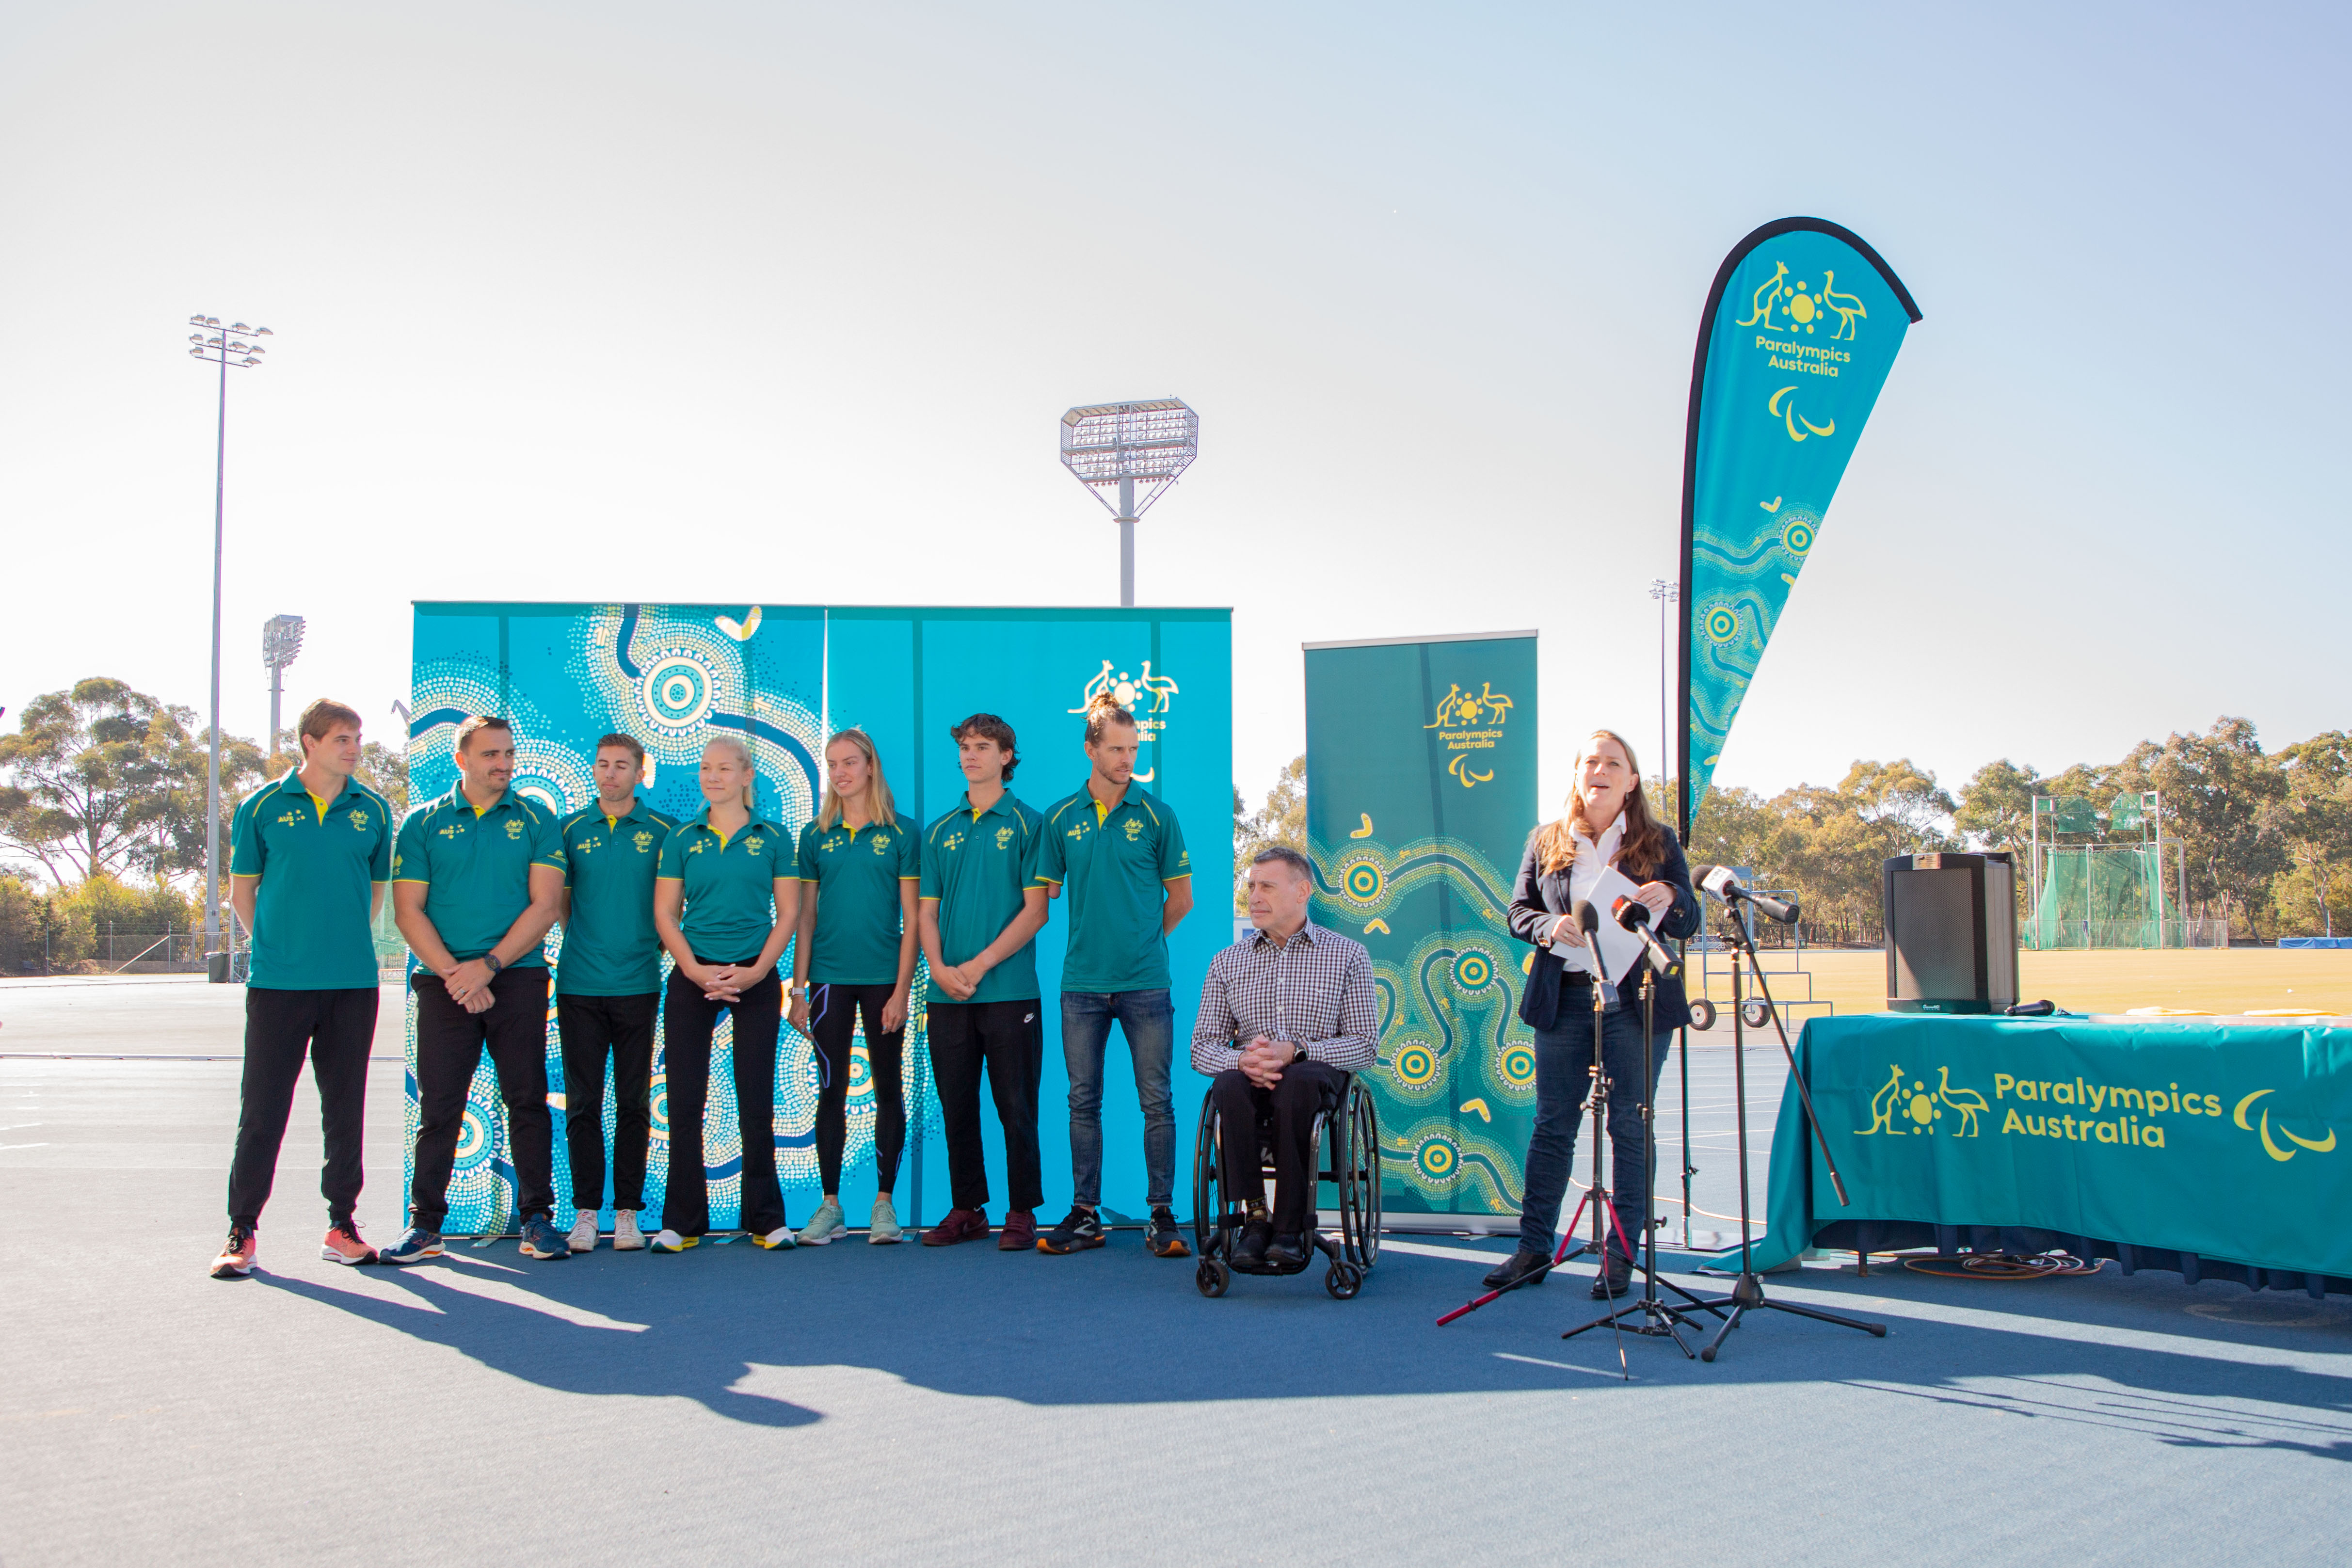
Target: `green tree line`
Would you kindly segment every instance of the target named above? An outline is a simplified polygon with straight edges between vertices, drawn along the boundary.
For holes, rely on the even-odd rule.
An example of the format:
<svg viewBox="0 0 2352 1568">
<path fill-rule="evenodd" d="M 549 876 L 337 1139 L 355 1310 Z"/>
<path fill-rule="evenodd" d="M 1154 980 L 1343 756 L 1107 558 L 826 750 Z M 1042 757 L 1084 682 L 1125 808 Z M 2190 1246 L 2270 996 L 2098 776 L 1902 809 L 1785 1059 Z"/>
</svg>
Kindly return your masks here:
<svg viewBox="0 0 2352 1568">
<path fill-rule="evenodd" d="M 1687 845 L 1692 860 L 1751 868 L 1761 886 L 1794 890 L 1805 909 L 1804 941 L 1874 946 L 1881 942 L 1882 862 L 1895 856 L 1937 851 L 2000 850 L 2015 855 L 2023 905 L 2033 797 L 2082 797 L 2104 811 L 2117 795 L 2161 793 L 2167 895 L 2171 897 L 2185 852 L 2186 914 L 2227 921 L 2234 940 L 2271 941 L 2281 935 L 2334 935 L 2335 914 L 2352 916 L 2352 734 L 2331 731 L 2270 753 L 2263 749 L 2252 721 L 2224 716 L 2205 731 L 2140 742 L 2115 762 L 2078 763 L 2049 776 L 2006 758 L 1986 763 L 1955 790 L 1907 759 L 1854 762 L 1835 786 L 1801 784 L 1771 796 L 1717 782 L 1703 803 Z M 1305 849 L 1305 758 L 1287 764 L 1256 812 L 1234 791 L 1235 876 L 1262 845 L 1278 842 Z M 1665 820 L 1675 819 L 1675 786 L 1652 779 L 1647 788 Z M 2103 826 L 2060 836 L 2064 843 L 2097 843 L 2107 837 Z M 2116 842 L 2137 840 L 2138 828 L 2116 829 Z"/>
<path fill-rule="evenodd" d="M 16 732 L 0 735 L 0 850 L 17 863 L 0 872 L 0 973 L 72 969 L 89 963 L 105 933 L 182 931 L 201 927 L 208 763 L 206 735 L 191 707 L 163 701 L 113 678 L 93 677 L 36 698 L 23 709 Z M 220 840 L 226 862 L 229 819 L 245 795 L 299 763 L 299 752 L 268 757 L 248 738 L 223 735 Z M 404 811 L 407 797 L 405 752 L 367 742 L 360 776 Z"/>
</svg>

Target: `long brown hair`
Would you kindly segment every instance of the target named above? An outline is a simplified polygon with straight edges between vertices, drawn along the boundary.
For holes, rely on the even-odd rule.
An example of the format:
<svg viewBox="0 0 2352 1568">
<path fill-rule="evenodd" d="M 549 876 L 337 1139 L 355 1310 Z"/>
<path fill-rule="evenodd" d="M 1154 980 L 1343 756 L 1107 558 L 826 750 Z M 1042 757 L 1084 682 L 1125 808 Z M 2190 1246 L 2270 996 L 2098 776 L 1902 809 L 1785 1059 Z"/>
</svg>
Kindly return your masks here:
<svg viewBox="0 0 2352 1568">
<path fill-rule="evenodd" d="M 1624 823 L 1617 861 L 1619 869 L 1636 880 L 1649 880 L 1665 862 L 1666 836 L 1648 807 L 1638 761 L 1631 744 L 1617 731 L 1601 728 L 1591 733 L 1577 755 L 1578 773 L 1597 742 L 1612 741 L 1622 752 L 1633 781 L 1621 806 Z M 1579 830 L 1596 842 L 1607 825 L 1593 826 L 1585 820 L 1581 797 L 1573 786 L 1561 816 L 1538 827 L 1531 837 L 1541 873 L 1555 873 L 1573 864 L 1575 857 L 1574 833 Z"/>
</svg>

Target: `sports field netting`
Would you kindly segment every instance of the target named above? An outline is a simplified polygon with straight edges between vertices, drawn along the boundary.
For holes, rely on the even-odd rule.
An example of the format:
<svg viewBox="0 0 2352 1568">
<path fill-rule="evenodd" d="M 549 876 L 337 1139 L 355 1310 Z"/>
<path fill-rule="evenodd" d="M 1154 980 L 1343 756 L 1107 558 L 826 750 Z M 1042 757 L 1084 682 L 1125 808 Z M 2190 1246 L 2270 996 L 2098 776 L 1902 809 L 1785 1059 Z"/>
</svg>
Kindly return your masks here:
<svg viewBox="0 0 2352 1568">
<path fill-rule="evenodd" d="M 2042 879 L 2034 910 L 2026 924 L 2025 945 L 2035 950 L 2158 947 L 2186 945 L 2178 905 L 2165 894 L 2161 852 L 2156 845 L 2056 846 L 2042 849 Z"/>
</svg>

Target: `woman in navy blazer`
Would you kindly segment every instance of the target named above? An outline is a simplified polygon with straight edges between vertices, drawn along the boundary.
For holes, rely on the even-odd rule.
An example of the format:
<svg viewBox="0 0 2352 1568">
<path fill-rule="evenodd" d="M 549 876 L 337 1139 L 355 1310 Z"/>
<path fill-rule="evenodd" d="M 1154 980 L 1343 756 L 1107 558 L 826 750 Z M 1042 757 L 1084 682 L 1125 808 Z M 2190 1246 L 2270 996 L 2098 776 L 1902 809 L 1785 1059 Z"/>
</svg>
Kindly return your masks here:
<svg viewBox="0 0 2352 1568">
<path fill-rule="evenodd" d="M 1575 787 L 1562 816 L 1531 834 L 1516 883 L 1508 919 L 1513 934 L 1537 948 L 1517 1016 L 1535 1031 L 1538 1109 L 1526 1161 L 1519 1250 L 1486 1279 L 1495 1289 L 1540 1279 L 1557 1245 L 1557 1221 L 1570 1177 L 1589 1081 L 1594 975 L 1580 965 L 1587 941 L 1570 911 L 1609 866 L 1633 879 L 1659 934 L 1682 941 L 1697 933 L 1702 916 L 1683 848 L 1649 809 L 1633 749 L 1615 731 L 1600 730 L 1587 739 L 1577 760 Z M 1643 1047 L 1638 972 L 1632 972 L 1604 997 L 1601 1053 L 1613 1085 L 1607 1116 L 1614 1157 L 1614 1205 L 1629 1246 L 1637 1243 L 1645 1216 L 1638 1208 L 1651 1154 L 1641 1117 Z M 1681 980 L 1661 976 L 1655 987 L 1649 1089 L 1652 1100 L 1671 1045 L 1671 1031 L 1690 1022 Z M 1612 1245 L 1591 1294 L 1601 1299 L 1622 1294 L 1631 1282 L 1631 1258 Z"/>
</svg>

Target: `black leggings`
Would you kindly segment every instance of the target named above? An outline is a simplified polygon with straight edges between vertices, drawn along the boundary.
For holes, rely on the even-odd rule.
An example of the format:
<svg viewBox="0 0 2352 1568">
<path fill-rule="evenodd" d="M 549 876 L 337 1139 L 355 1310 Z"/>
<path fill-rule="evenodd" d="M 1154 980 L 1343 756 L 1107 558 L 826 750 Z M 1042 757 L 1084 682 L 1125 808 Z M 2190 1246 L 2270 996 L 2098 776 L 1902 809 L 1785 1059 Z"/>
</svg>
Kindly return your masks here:
<svg viewBox="0 0 2352 1568">
<path fill-rule="evenodd" d="M 664 1009 L 664 1053 L 670 1158 L 663 1206 L 663 1226 L 688 1237 L 703 1235 L 709 1226 L 704 1130 L 713 1034 L 721 1010 L 731 1013 L 734 1027 L 732 1060 L 741 1146 L 740 1224 L 748 1234 L 763 1235 L 787 1224 L 774 1156 L 773 1100 L 782 994 L 781 981 L 773 972 L 743 991 L 735 1004 L 712 1001 L 681 973 L 674 971 L 667 983 Z M 713 960 L 696 954 L 697 963 L 709 966 L 745 961 Z"/>
<path fill-rule="evenodd" d="M 902 1080 L 903 1027 L 885 1033 L 881 1015 L 895 988 L 892 984 L 814 984 L 809 991 L 810 1034 L 817 1054 L 820 1082 L 814 1131 L 824 1194 L 838 1194 L 846 1133 L 845 1106 L 850 1081 L 853 1037 L 857 1016 L 862 1011 L 876 1108 L 874 1136 L 878 1190 L 892 1192 L 904 1144 L 906 1123 Z"/>
</svg>

